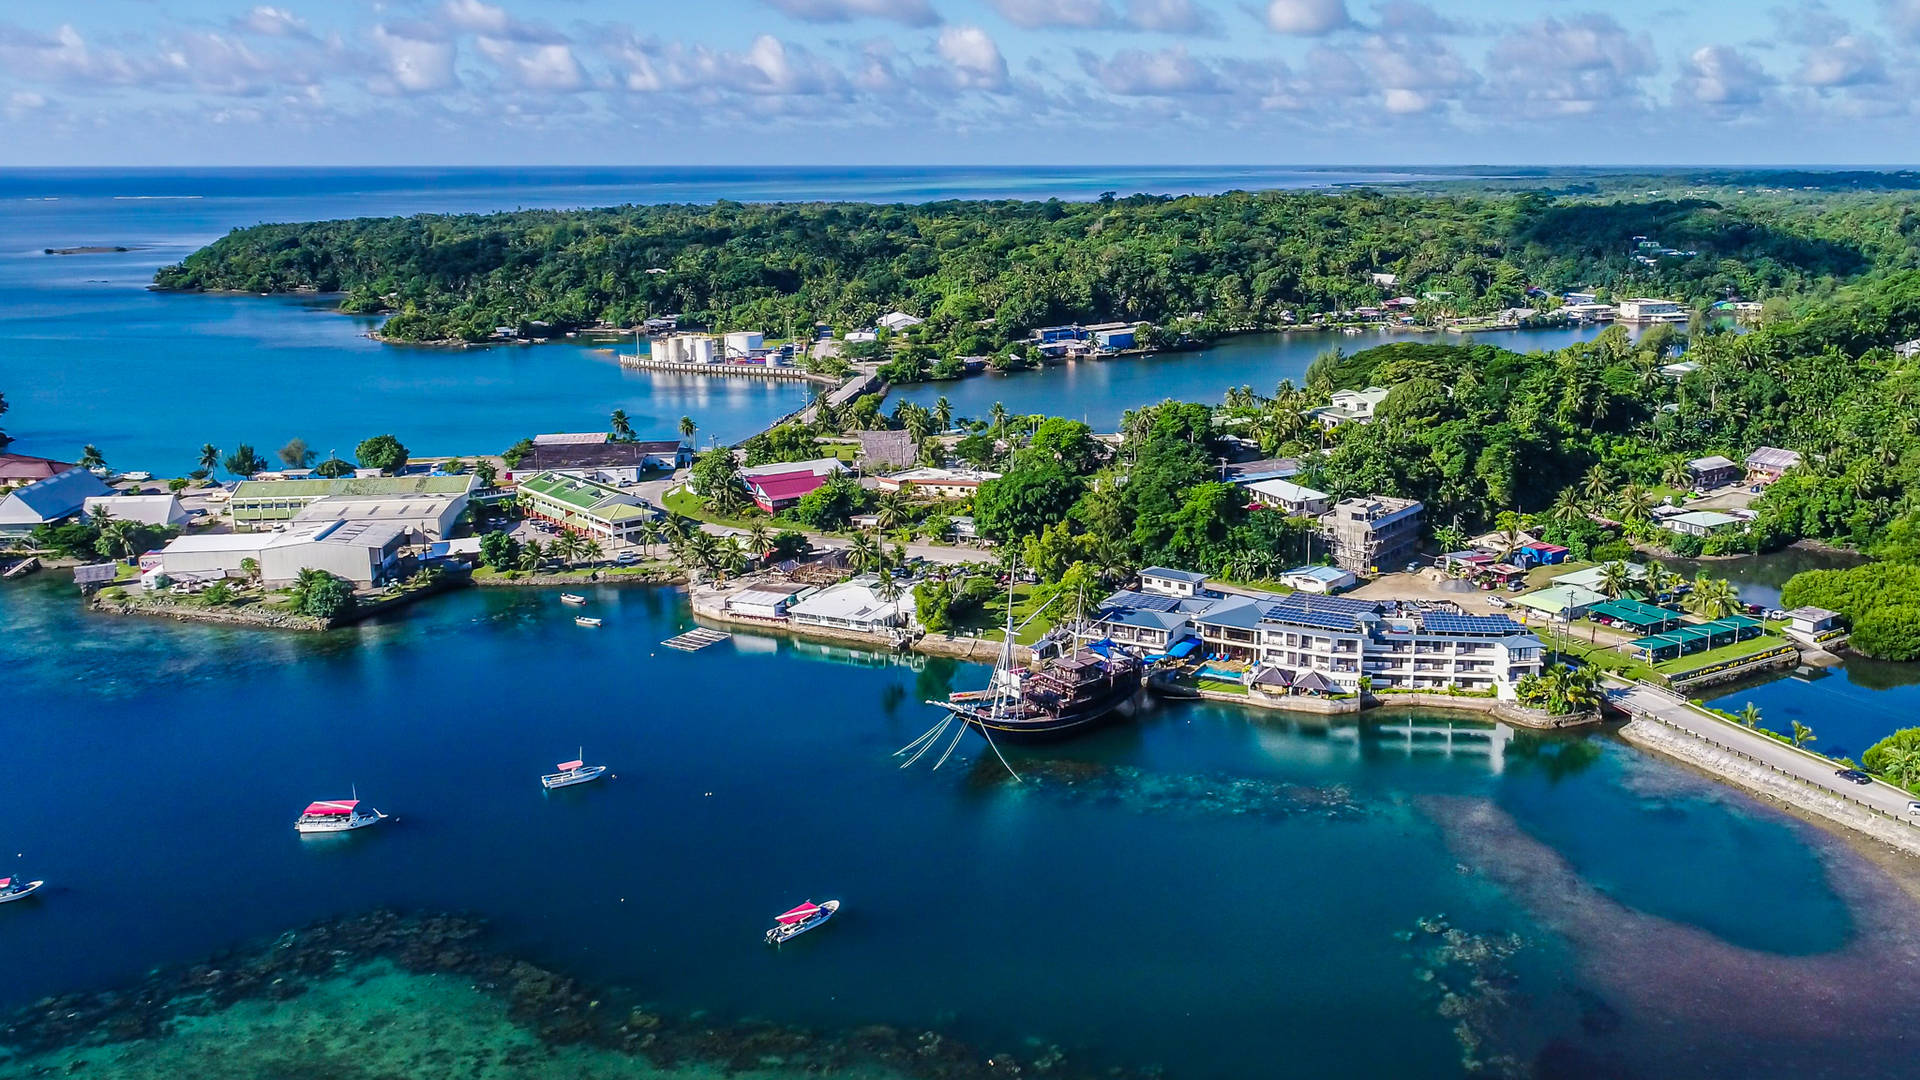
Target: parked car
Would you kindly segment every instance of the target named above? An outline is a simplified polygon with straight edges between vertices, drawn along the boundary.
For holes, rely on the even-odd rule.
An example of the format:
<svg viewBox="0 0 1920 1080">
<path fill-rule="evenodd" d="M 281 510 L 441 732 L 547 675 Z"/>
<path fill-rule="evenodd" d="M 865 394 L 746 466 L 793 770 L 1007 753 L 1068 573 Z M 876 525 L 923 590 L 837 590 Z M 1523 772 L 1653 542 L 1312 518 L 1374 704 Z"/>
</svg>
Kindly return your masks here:
<svg viewBox="0 0 1920 1080">
<path fill-rule="evenodd" d="M 1835 771 L 1835 776 L 1860 785 L 1867 785 L 1872 783 L 1872 777 L 1864 771 L 1857 769 L 1844 768 Z"/>
<path fill-rule="evenodd" d="M 640 557 L 636 553 L 629 551 L 623 551 L 616 556 L 615 561 L 616 565 L 627 566 L 634 565 L 640 563 Z"/>
<path fill-rule="evenodd" d="M 1916 815 L 1920 815 L 1920 801 L 1910 801 L 1907 805 L 1907 813 Z"/>
<path fill-rule="evenodd" d="M 1486 598 L 1487 605 L 1498 608 L 1506 608 L 1511 606 L 1511 602 L 1506 598 L 1497 594 L 1493 594 Z"/>
</svg>

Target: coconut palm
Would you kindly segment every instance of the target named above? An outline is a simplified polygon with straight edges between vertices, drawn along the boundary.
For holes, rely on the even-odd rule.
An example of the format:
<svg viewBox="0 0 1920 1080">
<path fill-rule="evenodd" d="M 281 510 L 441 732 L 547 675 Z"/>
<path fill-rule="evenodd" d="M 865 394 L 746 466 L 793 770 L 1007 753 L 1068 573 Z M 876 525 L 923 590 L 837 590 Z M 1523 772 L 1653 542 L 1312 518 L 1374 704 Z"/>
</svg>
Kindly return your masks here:
<svg viewBox="0 0 1920 1080">
<path fill-rule="evenodd" d="M 697 428 L 695 422 L 688 416 L 681 416 L 678 425 L 678 430 L 682 439 L 691 447 Z"/>
<path fill-rule="evenodd" d="M 91 470 L 106 468 L 106 462 L 100 450 L 94 444 L 86 444 L 77 463 L 83 468 Z"/>
<path fill-rule="evenodd" d="M 1631 524 L 1644 523 L 1649 519 L 1654 500 L 1646 489 L 1637 484 L 1630 484 L 1620 491 L 1616 501 L 1618 512 L 1623 522 Z"/>
<path fill-rule="evenodd" d="M 1548 512 L 1549 519 L 1557 524 L 1571 526 L 1585 519 L 1586 513 L 1574 488 L 1570 486 L 1560 492 Z"/>
<path fill-rule="evenodd" d="M 629 440 L 635 435 L 627 413 L 622 409 L 615 409 L 611 415 L 610 422 L 612 433 L 618 440 Z"/>
<path fill-rule="evenodd" d="M 516 561 L 517 568 L 523 571 L 532 572 L 539 570 L 549 555 L 536 538 L 528 541 L 522 549 Z"/>
<path fill-rule="evenodd" d="M 579 539 L 575 553 L 582 559 L 590 563 L 597 563 L 604 558 L 604 548 L 597 538 L 590 536 L 584 536 Z"/>
<path fill-rule="evenodd" d="M 876 506 L 876 517 L 879 528 L 884 531 L 889 531 L 902 525 L 910 511 L 907 495 L 904 491 L 898 490 L 881 494 Z"/>
<path fill-rule="evenodd" d="M 944 432 L 951 430 L 953 417 L 952 405 L 947 397 L 943 395 L 937 398 L 932 411 L 933 417 L 937 423 L 939 431 Z"/>
<path fill-rule="evenodd" d="M 746 560 L 745 552 L 737 536 L 730 534 L 718 539 L 715 543 L 715 567 L 722 579 L 729 574 L 738 572 Z"/>
<path fill-rule="evenodd" d="M 1893 783 L 1906 787 L 1920 779 L 1920 751 L 1897 746 L 1890 746 L 1880 751 L 1878 772 Z"/>
<path fill-rule="evenodd" d="M 1723 579 L 1712 579 L 1700 574 L 1695 580 L 1693 591 L 1689 598 L 1689 604 L 1699 613 L 1709 619 L 1718 619 L 1734 612 L 1739 606 L 1737 592 L 1731 583 Z"/>
<path fill-rule="evenodd" d="M 1693 485 L 1693 477 L 1684 459 L 1674 459 L 1667 464 L 1662 473 L 1661 482 L 1665 485 L 1678 491 L 1688 491 Z"/>
<path fill-rule="evenodd" d="M 874 568 L 885 559 L 884 546 L 875 537 L 863 532 L 852 537 L 848 546 L 850 561 L 856 570 L 865 571 Z"/>
<path fill-rule="evenodd" d="M 992 404 L 989 413 L 990 426 L 996 438 L 1004 437 L 1005 429 L 1009 414 L 1003 403 L 997 401 Z"/>
<path fill-rule="evenodd" d="M 199 468 L 209 473 L 217 469 L 220 463 L 220 453 L 213 443 L 204 443 L 200 449 L 198 461 Z"/>
<path fill-rule="evenodd" d="M 1582 492 L 1591 504 L 1599 504 L 1604 503 L 1608 495 L 1613 491 L 1614 479 L 1604 466 L 1596 463 L 1585 473 L 1580 486 Z"/>
<path fill-rule="evenodd" d="M 662 523 L 654 521 L 646 521 L 639 527 L 638 532 L 644 553 L 650 557 L 653 546 L 659 542 L 662 536 Z"/>
<path fill-rule="evenodd" d="M 97 513 L 92 517 L 100 529 L 96 547 L 101 554 L 111 557 L 131 558 L 135 553 L 140 531 L 137 523 L 127 520 L 113 519 L 101 523 L 101 515 Z"/>
<path fill-rule="evenodd" d="M 577 535 L 570 531 L 563 530 L 553 541 L 550 549 L 553 554 L 561 559 L 570 567 L 575 564 L 580 554 L 581 540 Z"/>
<path fill-rule="evenodd" d="M 1734 717 L 1737 721 L 1750 729 L 1755 728 L 1761 719 L 1761 712 L 1753 703 L 1747 702 L 1744 706 Z"/>
<path fill-rule="evenodd" d="M 1803 747 L 1808 743 L 1817 741 L 1817 737 L 1809 727 L 1794 719 L 1791 723 L 1791 742 L 1796 747 Z"/>
<path fill-rule="evenodd" d="M 1657 562 L 1650 562 L 1643 568 L 1642 591 L 1648 600 L 1655 603 L 1679 583 L 1679 575 Z"/>
<path fill-rule="evenodd" d="M 1628 565 L 1623 561 L 1616 560 L 1602 565 L 1599 578 L 1600 590 L 1611 599 L 1618 599 L 1632 589 L 1633 577 Z"/>
<path fill-rule="evenodd" d="M 688 534 L 684 541 L 684 558 L 691 566 L 710 572 L 718 566 L 719 552 L 718 543 L 714 536 L 701 529 Z"/>
<path fill-rule="evenodd" d="M 745 534 L 747 549 L 763 559 L 773 551 L 773 532 L 766 523 L 756 521 L 750 525 Z"/>
</svg>

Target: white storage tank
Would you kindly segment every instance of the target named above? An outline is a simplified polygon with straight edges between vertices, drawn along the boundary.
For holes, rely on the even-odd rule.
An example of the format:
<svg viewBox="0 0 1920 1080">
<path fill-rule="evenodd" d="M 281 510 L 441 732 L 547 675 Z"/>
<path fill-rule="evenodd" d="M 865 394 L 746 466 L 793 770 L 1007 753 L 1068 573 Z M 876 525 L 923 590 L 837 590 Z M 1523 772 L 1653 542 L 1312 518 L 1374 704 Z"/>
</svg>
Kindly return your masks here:
<svg viewBox="0 0 1920 1080">
<path fill-rule="evenodd" d="M 714 338 L 708 336 L 691 336 L 689 343 L 691 350 L 691 360 L 696 363 L 707 364 L 716 362 L 716 350 Z"/>
<path fill-rule="evenodd" d="M 764 335 L 759 331 L 736 331 L 727 333 L 724 338 L 726 356 L 730 359 L 750 358 L 764 349 Z"/>
</svg>

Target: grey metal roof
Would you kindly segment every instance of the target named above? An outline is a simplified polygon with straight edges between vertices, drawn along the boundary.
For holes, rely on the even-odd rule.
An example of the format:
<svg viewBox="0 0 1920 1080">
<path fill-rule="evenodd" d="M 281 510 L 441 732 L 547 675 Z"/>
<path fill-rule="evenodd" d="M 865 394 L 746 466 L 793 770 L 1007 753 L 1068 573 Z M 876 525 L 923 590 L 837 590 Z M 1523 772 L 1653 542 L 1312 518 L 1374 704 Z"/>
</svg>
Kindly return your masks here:
<svg viewBox="0 0 1920 1080">
<path fill-rule="evenodd" d="M 1206 581 L 1206 574 L 1155 566 L 1146 568 L 1141 571 L 1141 577 L 1152 577 L 1199 585 Z"/>
</svg>

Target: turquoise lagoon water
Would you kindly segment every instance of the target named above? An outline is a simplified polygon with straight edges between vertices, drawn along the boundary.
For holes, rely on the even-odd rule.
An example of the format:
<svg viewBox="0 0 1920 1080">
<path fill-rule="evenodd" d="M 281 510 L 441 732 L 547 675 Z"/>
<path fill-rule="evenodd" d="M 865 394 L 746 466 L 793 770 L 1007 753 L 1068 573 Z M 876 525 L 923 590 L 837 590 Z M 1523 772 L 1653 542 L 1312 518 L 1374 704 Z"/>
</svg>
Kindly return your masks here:
<svg viewBox="0 0 1920 1080">
<path fill-rule="evenodd" d="M 467 590 L 386 621 L 314 637 L 90 615 L 51 576 L 0 590 L 0 663 L 9 673 L 3 870 L 50 878 L 47 897 L 0 912 L 1 1006 L 126 980 L 307 922 L 376 908 L 471 911 L 490 919 L 498 946 L 669 1010 L 845 1030 L 873 1022 L 942 1031 L 988 1049 L 1057 1044 L 1092 1067 L 1164 1065 L 1170 1076 L 1461 1074 L 1462 1049 L 1435 993 L 1427 935 L 1409 932 L 1435 915 L 1474 936 L 1518 935 L 1525 945 L 1493 976 L 1502 993 L 1467 1011 L 1479 1046 L 1539 1067 L 1607 1061 L 1712 1075 L 1753 1055 L 1699 1049 L 1732 1000 L 1763 1012 L 1836 991 L 1835 965 L 1884 991 L 1868 1008 L 1915 1019 L 1902 898 L 1840 844 L 1606 739 L 1509 738 L 1492 752 L 1482 726 L 1406 714 L 1358 727 L 1217 707 L 1165 706 L 1094 738 L 1050 748 L 1008 748 L 1018 784 L 975 742 L 942 768 L 901 770 L 892 753 L 935 720 L 924 700 L 984 678 L 978 666 L 894 660 L 747 634 L 692 655 L 657 646 L 690 620 L 677 591 L 603 588 L 589 594 L 602 630 L 579 629 L 550 590 Z M 395 819 L 359 836 L 302 841 L 289 828 L 300 805 L 355 789 Z M 844 917 L 797 948 L 770 951 L 758 938 L 770 914 L 805 898 L 845 900 Z M 618 775 L 589 789 L 542 794 L 536 775 L 580 746 Z M 1678 998 L 1666 965 L 1735 965 L 1735 973 Z M 1781 1035 L 1783 1061 L 1817 1061 L 1843 1039 Z M 1858 1075 L 1898 1075 L 1883 1068 L 1871 1047 L 1849 1059 Z"/>
</svg>

